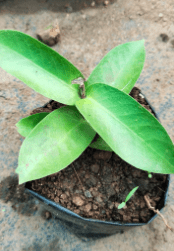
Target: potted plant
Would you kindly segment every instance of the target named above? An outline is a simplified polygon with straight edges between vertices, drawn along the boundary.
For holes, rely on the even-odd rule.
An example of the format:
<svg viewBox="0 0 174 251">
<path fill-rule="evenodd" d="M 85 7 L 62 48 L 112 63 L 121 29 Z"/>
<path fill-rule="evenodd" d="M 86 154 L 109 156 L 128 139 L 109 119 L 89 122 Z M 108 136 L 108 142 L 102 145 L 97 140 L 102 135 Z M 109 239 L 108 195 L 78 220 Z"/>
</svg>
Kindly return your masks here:
<svg viewBox="0 0 174 251">
<path fill-rule="evenodd" d="M 140 217 L 141 221 L 138 222 L 137 217 L 132 223 L 129 214 L 125 215 L 126 205 L 121 208 L 120 203 L 125 199 L 125 203 L 132 207 L 129 213 L 134 214 L 135 205 L 139 200 L 139 196 L 146 192 L 144 199 L 138 206 L 140 213 L 146 201 L 149 208 L 159 214 L 159 209 L 163 208 L 167 194 L 169 182 L 169 174 L 174 173 L 174 145 L 166 131 L 154 115 L 153 109 L 146 110 L 147 103 L 143 106 L 129 95 L 135 88 L 134 86 L 144 66 L 145 56 L 144 40 L 126 43 L 116 47 L 107 54 L 96 67 L 87 80 L 78 69 L 67 60 L 52 49 L 33 38 L 21 32 L 12 30 L 0 30 L 0 67 L 19 79 L 37 92 L 52 100 L 45 105 L 46 110 L 39 110 L 27 117 L 22 119 L 16 124 L 18 131 L 25 139 L 21 147 L 16 172 L 19 176 L 19 184 L 25 183 L 30 185 L 30 192 L 48 205 L 51 205 L 53 213 L 78 232 L 88 235 L 101 234 L 113 234 L 122 229 L 125 230 L 135 226 L 140 226 L 148 223 L 154 218 L 154 214 L 149 216 L 149 210 L 144 212 L 150 217 L 145 223 L 145 215 Z M 75 191 L 75 196 L 72 197 L 72 203 L 68 205 L 69 196 L 65 188 L 74 184 L 76 175 L 80 185 L 84 189 L 82 193 Z M 78 160 L 82 157 L 80 165 L 84 167 L 82 174 L 84 180 L 88 181 L 86 190 L 76 171 L 79 167 Z M 45 195 L 44 184 L 48 177 L 48 186 L 56 196 L 53 202 L 53 195 L 49 193 L 45 198 L 35 191 L 40 191 Z M 128 187 L 121 198 L 118 185 L 126 177 Z M 92 204 L 94 194 L 104 189 L 108 194 L 103 202 L 100 196 L 96 197 L 97 202 Z M 103 206 L 104 201 L 107 205 L 105 216 L 100 217 L 100 213 L 96 214 L 98 202 Z M 159 193 L 156 202 L 147 196 L 149 190 L 153 190 L 152 195 Z M 80 216 L 81 210 L 90 216 L 87 218 Z M 162 192 L 153 189 L 155 182 Z M 96 184 L 96 176 L 101 177 L 100 184 Z M 109 214 L 110 210 L 115 213 L 114 220 Z M 62 188 L 64 182 L 64 191 L 60 194 L 59 186 Z M 95 177 L 90 175 L 91 169 L 95 173 Z M 67 183 L 70 176 L 72 176 L 71 182 Z M 137 179 L 130 180 L 129 175 Z M 74 212 L 69 210 L 74 205 Z M 123 217 L 118 217 L 118 210 Z M 84 178 L 84 170 L 88 171 Z M 135 201 L 130 199 L 133 194 Z M 94 156 L 97 161 L 93 164 Z M 139 96 L 145 100 L 140 92 Z M 117 192 L 117 199 L 113 190 Z M 112 169 L 112 175 L 108 174 Z M 86 151 L 88 158 L 84 155 Z"/>
</svg>

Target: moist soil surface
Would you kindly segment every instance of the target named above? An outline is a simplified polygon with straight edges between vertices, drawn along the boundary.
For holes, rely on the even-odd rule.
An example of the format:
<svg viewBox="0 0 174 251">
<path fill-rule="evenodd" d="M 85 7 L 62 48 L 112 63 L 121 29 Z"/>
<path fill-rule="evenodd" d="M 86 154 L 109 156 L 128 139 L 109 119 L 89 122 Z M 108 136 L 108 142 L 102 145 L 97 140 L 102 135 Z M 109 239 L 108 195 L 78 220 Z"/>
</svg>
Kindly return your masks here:
<svg viewBox="0 0 174 251">
<path fill-rule="evenodd" d="M 97 219 L 105 221 L 118 221 L 132 223 L 147 223 L 150 218 L 154 215 L 154 212 L 148 209 L 144 196 L 149 195 L 151 205 L 157 209 L 161 209 L 164 202 L 164 194 L 167 184 L 167 175 L 157 174 L 152 173 L 152 178 L 148 178 L 148 173 L 132 166 L 123 160 L 113 152 L 97 150 L 89 147 L 74 162 L 59 172 L 40 179 L 29 182 L 26 183 L 26 187 L 61 205 L 66 208 L 83 217 L 88 218 Z M 152 110 L 138 88 L 134 87 L 131 92 L 130 95 L 155 116 L 154 112 Z M 51 112 L 56 109 L 58 109 L 65 105 L 52 100 L 48 104 L 43 107 L 34 109 L 30 114 L 30 115 L 42 112 Z M 136 186 L 140 187 L 122 209 L 118 209 L 118 205 L 123 202 L 130 191 Z M 97 134 L 93 141 L 97 139 L 98 135 Z"/>
</svg>

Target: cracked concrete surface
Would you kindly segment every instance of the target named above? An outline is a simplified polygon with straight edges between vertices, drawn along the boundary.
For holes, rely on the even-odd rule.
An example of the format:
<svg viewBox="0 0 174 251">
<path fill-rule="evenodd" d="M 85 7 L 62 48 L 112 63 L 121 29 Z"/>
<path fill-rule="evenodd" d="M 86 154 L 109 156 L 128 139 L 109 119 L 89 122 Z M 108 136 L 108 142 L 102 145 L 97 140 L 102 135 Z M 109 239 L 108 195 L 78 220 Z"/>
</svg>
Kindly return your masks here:
<svg viewBox="0 0 174 251">
<path fill-rule="evenodd" d="M 172 0 L 161 1 L 155 0 L 150 1 L 146 0 L 139 1 L 119 0 L 106 7 L 102 6 L 86 8 L 70 13 L 63 12 L 61 5 L 63 1 L 41 0 L 34 1 L 8 0 L 0 3 L 0 29 L 12 29 L 24 32 L 36 38 L 36 32 L 43 29 L 52 24 L 54 20 L 58 18 L 61 34 L 61 43 L 51 47 L 69 60 L 87 77 L 104 55 L 117 45 L 131 41 L 145 39 L 146 59 L 144 68 L 136 84 L 142 91 L 153 106 L 163 125 L 174 143 L 174 71 L 173 67 L 174 63 L 174 4 Z M 102 239 L 94 240 L 85 238 L 82 240 L 78 238 L 58 221 L 53 218 L 45 220 L 44 210 L 37 200 L 29 196 L 22 200 L 16 187 L 10 184 L 18 182 L 14 172 L 17 167 L 18 155 L 23 139 L 15 129 L 15 124 L 22 118 L 28 116 L 31 110 L 45 104 L 49 100 L 31 89 L 26 85 L 0 68 L 0 124 L 1 128 L 0 143 L 1 174 L 0 181 L 0 250 L 7 251 L 41 250 L 92 251 L 103 250 L 156 251 L 173 250 L 173 233 L 166 229 L 162 219 L 158 217 L 148 225 Z M 162 213 L 174 229 L 174 179 L 172 174 L 167 204 Z M 166 34 L 169 38 L 165 41 L 160 34 Z M 73 6 L 75 1 L 66 0 Z M 9 189 L 15 192 L 9 196 Z"/>
</svg>

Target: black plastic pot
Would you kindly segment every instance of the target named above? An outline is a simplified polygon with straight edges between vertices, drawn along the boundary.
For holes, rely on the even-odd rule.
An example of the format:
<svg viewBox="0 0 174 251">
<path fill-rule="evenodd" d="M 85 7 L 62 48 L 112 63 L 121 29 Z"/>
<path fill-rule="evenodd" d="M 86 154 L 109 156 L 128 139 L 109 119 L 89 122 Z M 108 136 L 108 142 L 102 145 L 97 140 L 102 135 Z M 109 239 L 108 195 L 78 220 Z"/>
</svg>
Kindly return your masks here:
<svg viewBox="0 0 174 251">
<path fill-rule="evenodd" d="M 47 210 L 52 213 L 55 217 L 56 218 L 58 218 L 60 222 L 64 224 L 75 234 L 79 236 L 90 237 L 96 237 L 98 238 L 118 233 L 119 232 L 123 232 L 127 230 L 131 229 L 134 227 L 143 226 L 148 224 L 154 220 L 156 218 L 157 214 L 156 214 L 146 223 L 126 223 L 106 221 L 99 220 L 89 219 L 82 217 L 58 204 L 50 200 L 35 192 L 28 188 L 27 187 L 27 183 L 25 184 L 26 192 L 32 195 L 41 201 L 45 208 Z M 165 191 L 163 200 L 160 205 L 158 209 L 161 211 L 164 207 L 166 203 L 168 192 L 169 185 L 170 181 L 170 175 L 167 175 L 167 178 Z M 154 109 L 144 95 L 143 95 L 145 99 L 153 111 L 157 119 L 159 120 L 159 119 L 154 110 Z M 44 108 L 53 100 L 51 100 L 42 107 Z"/>
</svg>

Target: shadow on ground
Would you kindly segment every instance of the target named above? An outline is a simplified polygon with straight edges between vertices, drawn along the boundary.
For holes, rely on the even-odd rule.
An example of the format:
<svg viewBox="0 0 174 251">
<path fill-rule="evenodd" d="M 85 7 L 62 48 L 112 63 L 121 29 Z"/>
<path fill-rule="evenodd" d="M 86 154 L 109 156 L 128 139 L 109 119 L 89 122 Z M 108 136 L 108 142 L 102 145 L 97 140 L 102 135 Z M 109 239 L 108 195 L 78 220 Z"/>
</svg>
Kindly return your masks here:
<svg viewBox="0 0 174 251">
<path fill-rule="evenodd" d="M 37 211 L 38 208 L 33 197 L 29 195 L 24 192 L 25 190 L 24 184 L 20 185 L 18 185 L 18 180 L 17 176 L 10 176 L 1 181 L 0 186 L 0 200 L 1 200 L 5 203 L 11 202 L 11 206 L 13 210 L 20 214 L 24 215 L 29 216 L 33 215 L 35 211 Z"/>
<path fill-rule="evenodd" d="M 82 9 L 89 8 L 89 7 L 94 8 L 101 6 L 106 6 L 113 3 L 117 1 L 118 0 L 112 0 L 108 1 L 102 0 L 54 0 L 24 0 L 26 1 L 20 0 L 3 0 L 5 1 L 0 1 L 0 13 L 2 14 L 6 13 L 15 14 L 32 14 L 39 11 L 44 10 L 46 10 L 54 12 L 63 12 L 70 13 L 74 12 L 79 11 Z"/>
</svg>

